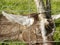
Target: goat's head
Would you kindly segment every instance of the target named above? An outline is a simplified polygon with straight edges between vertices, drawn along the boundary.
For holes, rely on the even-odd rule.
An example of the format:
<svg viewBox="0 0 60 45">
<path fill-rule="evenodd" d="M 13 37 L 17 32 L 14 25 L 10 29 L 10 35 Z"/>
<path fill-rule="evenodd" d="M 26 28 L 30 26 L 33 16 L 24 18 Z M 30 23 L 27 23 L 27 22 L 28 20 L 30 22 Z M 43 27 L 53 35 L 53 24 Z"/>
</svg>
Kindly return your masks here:
<svg viewBox="0 0 60 45">
<path fill-rule="evenodd" d="M 40 21 L 42 17 L 45 21 L 45 25 L 46 35 L 49 35 L 53 33 L 54 31 L 54 22 L 52 18 L 50 16 L 48 19 L 47 15 L 43 16 L 45 15 L 40 15 L 40 13 L 34 13 L 29 15 L 31 16 L 29 17 L 33 17 L 35 19 L 35 23 L 38 21 Z M 39 18 L 39 16 L 40 16 L 40 17 Z"/>
<path fill-rule="evenodd" d="M 45 24 L 46 36 L 52 34 L 53 34 L 54 30 L 54 22 L 52 18 L 48 16 L 47 18 L 47 15 L 39 15 L 41 16 L 39 17 L 44 19 Z M 49 17 L 49 18 L 48 19 L 48 17 Z"/>
</svg>

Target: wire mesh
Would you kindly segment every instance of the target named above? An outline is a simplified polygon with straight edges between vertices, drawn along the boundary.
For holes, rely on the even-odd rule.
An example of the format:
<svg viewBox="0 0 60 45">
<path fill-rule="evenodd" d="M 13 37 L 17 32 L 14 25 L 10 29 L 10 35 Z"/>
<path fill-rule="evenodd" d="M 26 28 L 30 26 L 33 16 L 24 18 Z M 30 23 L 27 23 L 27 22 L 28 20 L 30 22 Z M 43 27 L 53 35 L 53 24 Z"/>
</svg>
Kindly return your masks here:
<svg viewBox="0 0 60 45">
<path fill-rule="evenodd" d="M 2 3 L 0 4 L 0 12 L 4 10 L 10 13 L 14 13 L 14 14 L 30 14 L 36 12 L 36 7 L 34 3 L 33 0 L 18 0 L 18 3 L 17 0 L 16 1 L 10 0 L 8 1 L 8 0 L 4 0 L 3 1 L 1 0 L 0 2 Z M 55 30 L 54 37 L 53 38 L 54 38 L 54 41 L 48 41 L 48 42 L 55 42 L 56 45 L 60 45 L 60 34 L 59 34 L 60 33 L 60 23 L 57 22 L 56 24 L 56 31 Z M 6 24 L 1 24 L 2 21 L 0 20 L 0 30 L 1 30 L 1 27 L 2 27 L 2 30 L 3 28 L 6 28 L 4 29 L 5 31 L 7 29 L 10 30 L 14 28 L 14 31 L 15 29 L 20 30 L 20 25 L 19 24 L 17 24 L 16 25 L 14 24 L 14 25 L 12 24 L 12 26 L 11 27 L 9 27 L 10 24 L 7 24 L 7 22 L 5 20 L 4 23 L 6 23 Z M 30 43 L 30 42 L 25 42 L 24 44 L 21 42 L 20 41 L 17 41 L 15 42 L 13 41 L 13 42 L 9 42 L 7 43 L 7 42 L 0 42 L 0 43 L 3 43 L 1 45 L 5 45 L 6 44 L 6 45 L 13 45 L 15 43 L 15 45 L 25 45 L 25 43 Z M 60 13 L 60 9 L 57 9 L 57 7 L 55 7 L 55 9 L 52 8 L 51 12 L 52 11 L 52 14 L 54 14 L 55 12 L 57 12 L 56 14 L 58 13 Z M 18 33 L 18 34 L 22 32 L 18 32 L 18 31 L 15 32 L 11 34 L 8 35 L 13 35 L 15 33 L 15 34 Z M 57 5 L 57 3 L 54 2 L 52 2 L 52 4 L 55 3 Z M 29 34 L 29 37 L 30 37 L 30 32 L 28 33 Z M 15 37 L 18 40 L 17 38 L 19 36 Z M 5 2 L 7 1 L 8 3 Z M 56 0 L 56 2 L 58 1 Z M 55 0 L 52 0 L 55 1 Z M 53 4 L 52 7 L 53 7 Z M 48 11 L 45 11 L 48 12 Z M 13 30 L 11 31 L 12 32 Z M 1 34 L 1 31 L 0 31 Z M 11 38 L 11 37 L 8 37 Z M 28 44 L 31 45 L 31 44 Z M 12 4 L 14 4 L 12 5 Z M 24 4 L 26 4 L 24 5 Z M 58 6 L 59 7 L 59 5 Z M 18 27 L 16 28 L 16 27 Z M 7 32 L 8 33 L 8 31 Z M 30 38 L 29 39 L 30 40 Z M 25 1 L 25 2 L 24 2 Z M 49 11 L 50 11 L 50 10 Z M 0 18 L 1 19 L 1 18 Z M 3 27 L 2 26 L 3 26 Z M 18 28 L 18 29 L 17 28 Z M 14 38 L 14 37 L 13 37 Z M 40 42 L 39 42 L 40 43 Z M 5 44 L 4 43 L 5 43 Z M 12 43 L 13 43 L 13 44 Z M 21 43 L 21 44 L 20 43 Z"/>
</svg>

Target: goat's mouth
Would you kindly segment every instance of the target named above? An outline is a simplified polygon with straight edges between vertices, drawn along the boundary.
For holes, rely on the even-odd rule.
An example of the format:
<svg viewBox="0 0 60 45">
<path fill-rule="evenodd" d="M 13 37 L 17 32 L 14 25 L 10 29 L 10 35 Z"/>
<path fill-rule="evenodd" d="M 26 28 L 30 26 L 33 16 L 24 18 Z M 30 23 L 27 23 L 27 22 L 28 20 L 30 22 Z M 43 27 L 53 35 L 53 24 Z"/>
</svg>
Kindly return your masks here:
<svg viewBox="0 0 60 45">
<path fill-rule="evenodd" d="M 53 20 L 51 19 L 49 19 L 47 20 L 48 24 L 47 23 L 45 24 L 46 36 L 52 33 L 53 32 L 54 24 Z"/>
</svg>

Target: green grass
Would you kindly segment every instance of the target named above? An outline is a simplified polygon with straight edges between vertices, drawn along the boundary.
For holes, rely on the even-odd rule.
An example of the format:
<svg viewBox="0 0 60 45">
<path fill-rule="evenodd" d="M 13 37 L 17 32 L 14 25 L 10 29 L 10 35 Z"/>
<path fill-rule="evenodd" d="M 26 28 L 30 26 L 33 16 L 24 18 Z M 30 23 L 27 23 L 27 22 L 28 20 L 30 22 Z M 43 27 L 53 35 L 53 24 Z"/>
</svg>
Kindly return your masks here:
<svg viewBox="0 0 60 45">
<path fill-rule="evenodd" d="M 1 45 L 27 45 L 24 43 L 19 43 L 7 42 L 3 43 L 5 42 L 1 43 L 0 44 Z"/>
<path fill-rule="evenodd" d="M 34 1 L 32 0 L 22 0 L 24 1 L 20 0 L 16 1 L 18 0 L 0 0 L 0 10 L 5 10 L 11 13 L 18 14 L 28 14 L 34 12 L 36 12 L 36 8 L 34 4 Z"/>
<path fill-rule="evenodd" d="M 51 1 L 52 9 L 52 14 L 59 14 L 60 12 L 60 0 L 55 0 L 57 1 L 53 0 Z"/>
<path fill-rule="evenodd" d="M 0 12 L 3 10 L 9 12 L 7 13 L 20 14 L 27 14 L 36 12 L 36 6 L 34 2 L 34 0 L 0 0 Z M 52 11 L 51 9 L 52 13 L 53 14 L 59 14 L 60 12 L 60 0 L 51 0 Z M 60 41 L 60 26 L 59 22 L 60 24 L 60 19 L 59 19 L 55 21 L 56 23 L 56 31 L 59 31 L 54 33 L 54 37 L 53 37 L 55 41 Z M 11 42 L 11 43 L 8 44 L 13 45 L 24 45 L 24 43 L 20 44 L 15 43 L 17 44 L 15 44 Z M 60 43 L 56 43 L 56 45 L 60 45 Z M 58 24 L 57 25 L 57 23 L 58 23 Z M 0 44 L 1 45 L 1 42 Z"/>
</svg>

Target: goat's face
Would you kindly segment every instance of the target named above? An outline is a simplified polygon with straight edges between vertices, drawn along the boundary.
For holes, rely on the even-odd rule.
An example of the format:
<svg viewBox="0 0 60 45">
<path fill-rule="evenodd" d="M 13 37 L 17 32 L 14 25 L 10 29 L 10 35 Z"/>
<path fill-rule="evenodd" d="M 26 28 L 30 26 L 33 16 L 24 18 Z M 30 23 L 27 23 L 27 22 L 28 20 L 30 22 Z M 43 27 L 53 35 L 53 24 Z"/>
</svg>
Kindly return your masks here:
<svg viewBox="0 0 60 45">
<path fill-rule="evenodd" d="M 45 21 L 45 26 L 46 32 L 46 36 L 51 34 L 55 31 L 53 30 L 54 28 L 54 22 L 52 18 L 48 18 L 45 16 L 38 14 L 40 13 L 34 13 L 29 16 L 33 17 L 35 19 L 35 23 L 37 23 L 37 21 L 41 21 L 42 19 L 42 17 Z M 40 15 L 40 17 L 38 16 Z"/>
<path fill-rule="evenodd" d="M 42 20 L 44 20 L 45 24 L 46 36 L 52 34 L 53 34 L 54 30 L 54 22 L 52 18 L 47 18 L 47 16 L 45 15 L 41 15 L 43 14 L 39 15 L 41 17 L 38 17 Z"/>
</svg>

